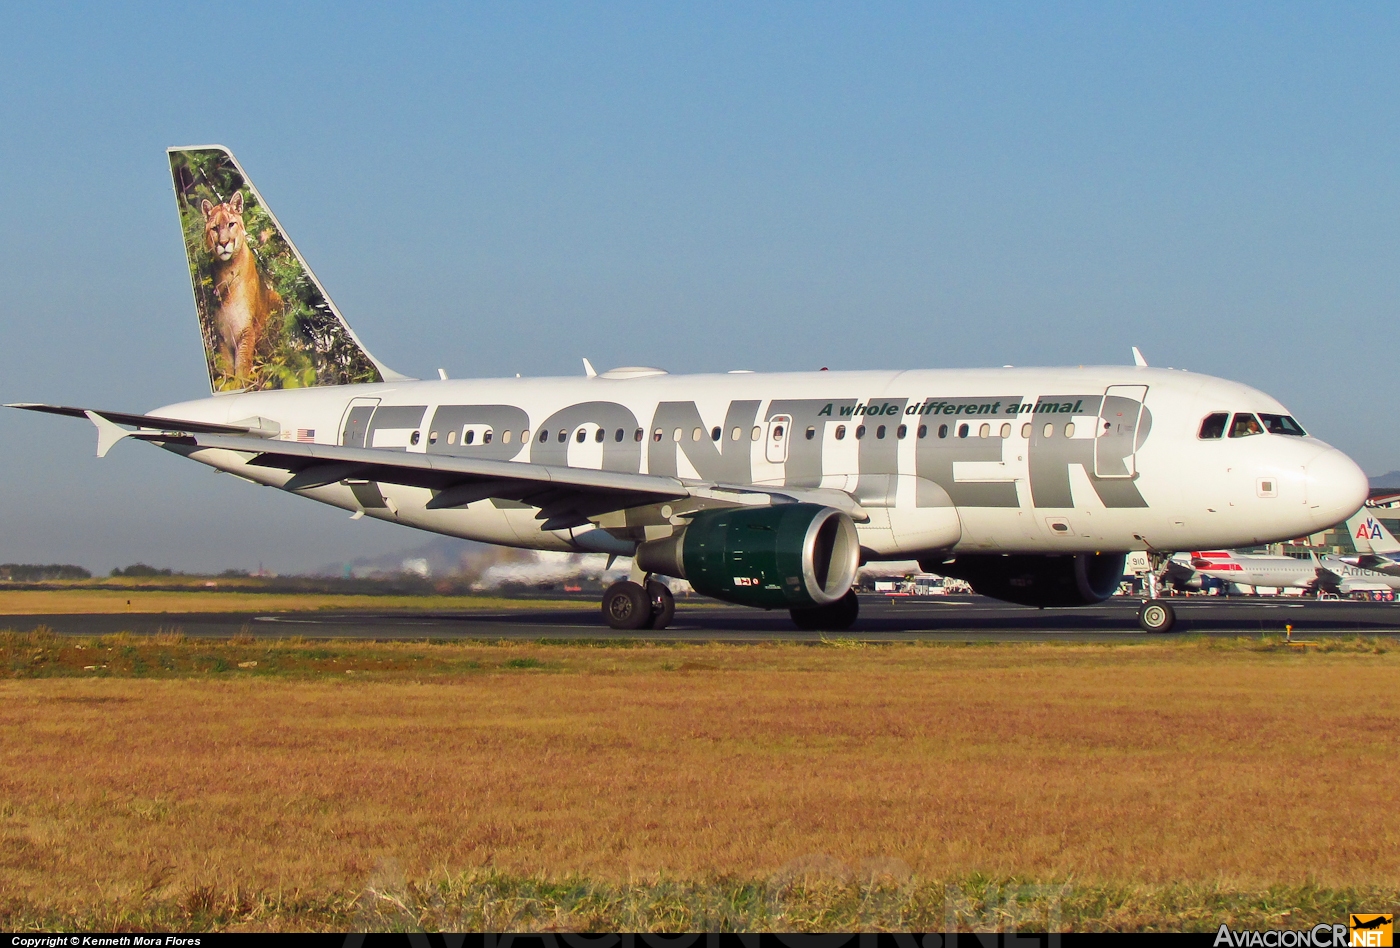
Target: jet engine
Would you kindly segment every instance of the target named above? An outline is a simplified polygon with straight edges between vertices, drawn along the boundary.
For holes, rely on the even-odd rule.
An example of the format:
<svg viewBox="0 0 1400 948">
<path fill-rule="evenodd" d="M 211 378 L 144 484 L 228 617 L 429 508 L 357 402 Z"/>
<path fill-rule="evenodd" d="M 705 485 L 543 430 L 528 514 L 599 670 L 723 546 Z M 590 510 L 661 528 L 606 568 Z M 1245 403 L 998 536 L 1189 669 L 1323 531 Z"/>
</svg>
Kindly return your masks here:
<svg viewBox="0 0 1400 948">
<path fill-rule="evenodd" d="M 1080 553 L 1053 555 L 959 555 L 951 562 L 927 560 L 919 562 L 923 570 L 965 580 L 981 595 L 1019 604 L 1040 607 L 1063 607 L 1089 605 L 1100 602 L 1110 597 L 1123 579 L 1126 553 Z"/>
<path fill-rule="evenodd" d="M 766 608 L 808 609 L 841 601 L 854 583 L 860 559 L 859 539 L 852 518 L 837 509 L 814 504 L 798 503 L 758 507 L 740 507 L 701 511 L 669 537 L 640 543 L 634 561 L 646 571 L 686 579 L 698 593 L 737 604 Z"/>
</svg>

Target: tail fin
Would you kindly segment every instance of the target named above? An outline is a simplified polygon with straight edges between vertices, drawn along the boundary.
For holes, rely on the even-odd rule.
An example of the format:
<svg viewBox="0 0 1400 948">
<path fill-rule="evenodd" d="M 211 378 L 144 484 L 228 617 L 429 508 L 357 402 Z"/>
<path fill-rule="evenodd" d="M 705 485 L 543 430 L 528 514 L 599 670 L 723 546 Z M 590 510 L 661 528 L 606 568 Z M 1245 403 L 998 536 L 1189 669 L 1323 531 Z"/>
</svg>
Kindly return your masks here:
<svg viewBox="0 0 1400 948">
<path fill-rule="evenodd" d="M 1400 544 L 1384 527 L 1370 509 L 1364 508 L 1346 522 L 1354 545 L 1358 553 L 1391 554 L 1400 552 Z"/>
<path fill-rule="evenodd" d="M 230 151 L 221 145 L 173 148 L 168 151 L 212 391 L 225 392 L 378 382 L 405 378 L 384 366 L 361 344 Z"/>
</svg>

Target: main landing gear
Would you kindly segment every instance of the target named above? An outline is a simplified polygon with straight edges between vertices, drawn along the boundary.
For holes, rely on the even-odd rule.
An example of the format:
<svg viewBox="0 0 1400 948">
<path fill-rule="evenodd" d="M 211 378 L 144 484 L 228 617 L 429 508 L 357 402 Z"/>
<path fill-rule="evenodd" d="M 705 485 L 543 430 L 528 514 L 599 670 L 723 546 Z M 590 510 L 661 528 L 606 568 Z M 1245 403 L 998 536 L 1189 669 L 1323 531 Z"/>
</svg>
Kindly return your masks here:
<svg viewBox="0 0 1400 948">
<path fill-rule="evenodd" d="M 612 629 L 633 631 L 644 629 L 660 630 L 666 628 L 674 617 L 675 603 L 671 591 L 665 584 L 648 579 L 644 588 L 641 584 L 627 580 L 616 583 L 609 587 L 604 594 L 602 602 L 602 617 Z"/>
</svg>

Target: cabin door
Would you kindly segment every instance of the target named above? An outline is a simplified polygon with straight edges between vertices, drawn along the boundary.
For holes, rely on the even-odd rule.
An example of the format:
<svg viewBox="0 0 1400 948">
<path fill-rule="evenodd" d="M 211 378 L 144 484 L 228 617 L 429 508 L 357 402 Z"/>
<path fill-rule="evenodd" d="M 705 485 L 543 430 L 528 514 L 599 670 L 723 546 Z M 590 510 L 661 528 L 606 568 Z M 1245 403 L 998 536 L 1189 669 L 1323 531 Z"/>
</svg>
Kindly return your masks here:
<svg viewBox="0 0 1400 948">
<path fill-rule="evenodd" d="M 366 436 L 370 420 L 380 400 L 376 398 L 353 398 L 347 408 L 342 424 L 341 445 L 353 447 L 366 447 Z"/>
<path fill-rule="evenodd" d="M 1139 431 L 1147 389 L 1146 385 L 1114 385 L 1107 388 L 1098 417 L 1095 438 L 1095 476 L 1102 478 L 1132 478 L 1136 476 L 1135 453 L 1139 439 Z"/>
</svg>

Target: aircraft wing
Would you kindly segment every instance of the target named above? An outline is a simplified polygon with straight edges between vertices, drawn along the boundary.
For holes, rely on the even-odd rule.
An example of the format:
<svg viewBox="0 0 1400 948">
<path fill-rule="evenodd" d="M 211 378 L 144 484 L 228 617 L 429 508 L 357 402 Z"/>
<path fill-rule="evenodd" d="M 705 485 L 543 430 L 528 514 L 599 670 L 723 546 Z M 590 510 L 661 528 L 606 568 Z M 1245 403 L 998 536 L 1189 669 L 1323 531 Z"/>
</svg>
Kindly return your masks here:
<svg viewBox="0 0 1400 948">
<path fill-rule="evenodd" d="M 536 516 L 545 531 L 580 526 L 603 514 L 646 505 L 692 500 L 694 510 L 707 506 L 742 506 L 802 502 L 817 503 L 843 510 L 861 523 L 869 516 L 845 491 L 731 485 L 666 476 L 426 453 L 273 440 L 255 433 L 256 429 L 100 411 L 25 404 L 8 406 L 88 418 L 99 430 L 99 456 L 124 437 L 152 442 L 184 456 L 207 450 L 224 450 L 246 455 L 250 466 L 286 471 L 293 476 L 281 488 L 292 491 L 306 490 L 344 481 L 373 482 L 424 488 L 435 492 L 428 509 L 452 508 L 491 498 L 521 502 L 540 509 Z M 118 423 L 139 426 L 135 432 L 120 427 Z M 692 505 L 681 505 L 683 514 Z"/>
<path fill-rule="evenodd" d="M 1358 554 L 1356 565 L 1360 568 L 1392 576 L 1400 575 L 1400 564 L 1388 557 L 1370 553 Z"/>
</svg>

